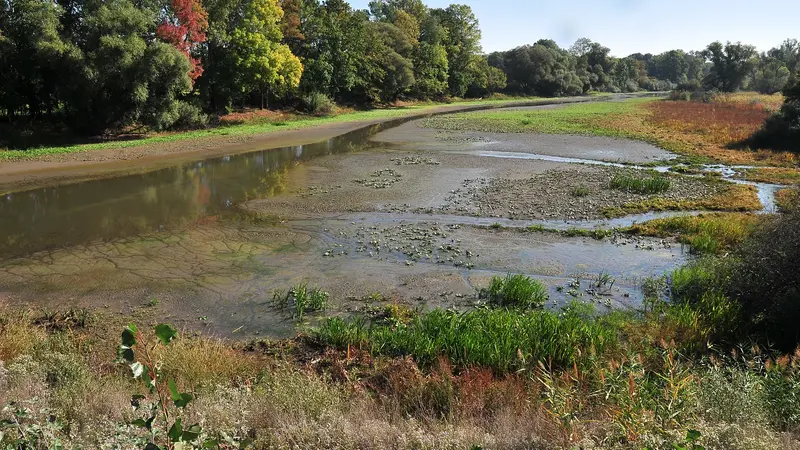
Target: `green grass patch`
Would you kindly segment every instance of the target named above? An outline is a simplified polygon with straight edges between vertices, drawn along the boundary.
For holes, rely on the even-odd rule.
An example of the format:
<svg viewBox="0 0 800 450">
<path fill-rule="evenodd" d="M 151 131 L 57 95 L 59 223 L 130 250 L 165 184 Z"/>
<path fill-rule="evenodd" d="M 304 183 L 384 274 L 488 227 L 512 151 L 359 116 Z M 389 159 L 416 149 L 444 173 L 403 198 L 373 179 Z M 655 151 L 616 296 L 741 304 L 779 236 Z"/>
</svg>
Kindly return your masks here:
<svg viewBox="0 0 800 450">
<path fill-rule="evenodd" d="M 446 356 L 452 364 L 461 369 L 477 366 L 489 367 L 501 374 L 534 367 L 540 362 L 556 367 L 569 367 L 615 346 L 618 341 L 618 328 L 602 317 L 597 318 L 576 310 L 568 310 L 560 314 L 544 310 L 526 311 L 511 309 L 482 309 L 466 312 L 436 309 L 419 316 L 402 326 L 374 325 L 369 328 L 363 320 L 327 319 L 314 334 L 323 343 L 342 348 L 348 345 L 367 347 L 374 354 L 390 356 L 413 356 L 418 363 L 424 366 L 432 366 L 440 356 Z"/>
<path fill-rule="evenodd" d="M 547 287 L 540 282 L 524 275 L 518 274 L 509 274 L 505 277 L 493 277 L 488 288 L 481 290 L 481 297 L 487 299 L 491 305 L 501 307 L 528 309 L 541 308 L 549 298 Z"/>
<path fill-rule="evenodd" d="M 677 236 L 680 241 L 690 245 L 693 252 L 700 254 L 709 254 L 720 253 L 731 249 L 742 243 L 756 228 L 759 218 L 754 214 L 732 213 L 728 214 L 708 214 L 693 216 L 683 216 L 652 220 L 639 224 L 634 224 L 625 231 L 632 234 L 661 237 Z"/>
<path fill-rule="evenodd" d="M 531 110 L 481 111 L 434 117 L 423 121 L 424 127 L 452 130 L 464 130 L 488 132 L 595 135 L 650 140 L 644 134 L 601 126 L 602 121 L 610 116 L 627 114 L 636 112 L 638 105 L 653 101 L 653 99 L 632 99 L 622 102 L 603 102 L 574 104 L 552 109 Z"/>
<path fill-rule="evenodd" d="M 610 182 L 610 187 L 614 189 L 643 194 L 654 194 L 666 192 L 670 187 L 671 183 L 668 178 L 661 176 L 654 176 L 647 178 L 642 178 L 629 175 L 615 175 Z"/>
</svg>

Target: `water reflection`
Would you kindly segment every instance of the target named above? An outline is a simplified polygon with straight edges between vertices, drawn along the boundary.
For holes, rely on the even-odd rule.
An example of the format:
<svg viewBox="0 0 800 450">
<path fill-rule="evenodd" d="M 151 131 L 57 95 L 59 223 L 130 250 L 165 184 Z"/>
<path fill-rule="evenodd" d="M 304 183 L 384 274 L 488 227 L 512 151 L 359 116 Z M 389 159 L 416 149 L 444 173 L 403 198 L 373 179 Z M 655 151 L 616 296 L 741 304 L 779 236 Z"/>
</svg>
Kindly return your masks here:
<svg viewBox="0 0 800 450">
<path fill-rule="evenodd" d="M 285 190 L 288 170 L 297 163 L 328 154 L 346 152 L 365 147 L 369 142 L 369 137 L 384 128 L 394 126 L 404 119 L 380 125 L 371 126 L 318 144 L 270 149 L 245 154 L 225 156 L 142 174 L 56 186 L 9 194 L 0 198 L 0 255 L 5 258 L 52 248 L 78 244 L 97 239 L 108 239 L 188 225 L 205 217 L 231 213 L 239 201 L 278 195 Z"/>
</svg>

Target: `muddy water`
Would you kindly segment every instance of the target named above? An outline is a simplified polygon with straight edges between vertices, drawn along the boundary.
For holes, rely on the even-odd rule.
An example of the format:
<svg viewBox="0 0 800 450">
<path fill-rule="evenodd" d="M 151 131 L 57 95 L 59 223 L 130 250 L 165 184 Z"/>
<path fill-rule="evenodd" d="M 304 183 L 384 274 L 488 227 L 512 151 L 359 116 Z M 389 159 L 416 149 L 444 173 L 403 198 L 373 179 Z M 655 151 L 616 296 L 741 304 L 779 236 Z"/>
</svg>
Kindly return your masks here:
<svg viewBox="0 0 800 450">
<path fill-rule="evenodd" d="M 274 306 L 273 294 L 305 281 L 331 292 L 330 314 L 350 314 L 379 307 L 376 297 L 420 307 L 449 306 L 468 307 L 479 301 L 475 292 L 492 277 L 512 271 L 529 274 L 549 284 L 555 304 L 574 297 L 606 307 L 635 307 L 640 301 L 638 285 L 643 278 L 662 274 L 684 263 L 688 257 L 681 247 L 651 239 L 598 241 L 584 238 L 565 238 L 551 234 L 484 230 L 473 227 L 489 220 L 459 216 L 347 211 L 299 214 L 305 220 L 271 221 L 268 208 L 261 216 L 242 212 L 238 205 L 254 199 L 288 198 L 288 192 L 298 193 L 295 177 L 300 172 L 312 182 L 321 162 L 347 156 L 357 164 L 384 150 L 368 138 L 405 120 L 368 128 L 314 145 L 274 149 L 196 162 L 155 172 L 8 194 L 0 199 L 0 301 L 54 308 L 72 305 L 165 320 L 191 328 L 206 329 L 219 334 L 243 336 L 292 334 L 296 324 L 290 313 Z M 380 190 L 358 185 L 378 202 L 404 190 L 426 201 L 443 197 L 446 192 L 416 191 L 403 183 Z M 470 167 L 445 168 L 458 186 L 464 173 L 480 173 L 484 158 L 472 158 Z M 580 227 L 621 226 L 650 216 L 636 216 L 613 221 L 581 222 Z M 519 222 L 508 226 L 527 226 L 534 223 L 562 229 L 574 226 L 562 221 Z M 596 286 L 595 277 L 604 272 L 615 279 L 613 286 Z M 438 166 L 403 166 L 406 171 L 438 170 Z M 391 157 L 417 157 L 418 152 L 392 152 Z M 568 167 L 575 160 L 553 161 Z M 376 168 L 364 163 L 367 174 Z M 336 186 L 322 186 L 317 193 Z"/>
</svg>

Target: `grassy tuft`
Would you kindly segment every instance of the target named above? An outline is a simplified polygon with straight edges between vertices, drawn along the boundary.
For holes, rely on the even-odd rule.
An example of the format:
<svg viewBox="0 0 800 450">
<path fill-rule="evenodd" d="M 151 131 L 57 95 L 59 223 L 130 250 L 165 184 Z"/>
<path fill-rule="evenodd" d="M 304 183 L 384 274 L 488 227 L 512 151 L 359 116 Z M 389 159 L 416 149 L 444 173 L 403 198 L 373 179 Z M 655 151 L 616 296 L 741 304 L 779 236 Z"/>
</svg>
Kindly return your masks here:
<svg viewBox="0 0 800 450">
<path fill-rule="evenodd" d="M 670 180 L 662 176 L 655 176 L 648 178 L 641 178 L 629 175 L 615 175 L 610 182 L 610 187 L 614 189 L 643 194 L 656 194 L 665 192 L 669 189 L 671 184 Z"/>
<path fill-rule="evenodd" d="M 629 227 L 626 232 L 637 235 L 662 237 L 677 236 L 681 242 L 688 244 L 692 247 L 692 251 L 701 254 L 713 254 L 729 250 L 740 244 L 743 240 L 753 232 L 758 221 L 758 217 L 752 214 L 740 213 L 716 213 L 693 216 L 683 216 L 652 220 Z"/>
<path fill-rule="evenodd" d="M 481 297 L 488 299 L 489 303 L 494 306 L 524 309 L 541 308 L 549 298 L 547 287 L 540 282 L 524 275 L 518 274 L 508 274 L 505 278 L 497 277 L 493 277 L 488 288 L 481 290 Z"/>
<path fill-rule="evenodd" d="M 306 283 L 295 286 L 286 293 L 283 297 L 278 293 L 275 294 L 273 299 L 275 304 L 280 308 L 292 308 L 295 317 L 302 319 L 307 312 L 318 312 L 326 310 L 329 294 L 318 288 L 309 289 Z"/>
</svg>

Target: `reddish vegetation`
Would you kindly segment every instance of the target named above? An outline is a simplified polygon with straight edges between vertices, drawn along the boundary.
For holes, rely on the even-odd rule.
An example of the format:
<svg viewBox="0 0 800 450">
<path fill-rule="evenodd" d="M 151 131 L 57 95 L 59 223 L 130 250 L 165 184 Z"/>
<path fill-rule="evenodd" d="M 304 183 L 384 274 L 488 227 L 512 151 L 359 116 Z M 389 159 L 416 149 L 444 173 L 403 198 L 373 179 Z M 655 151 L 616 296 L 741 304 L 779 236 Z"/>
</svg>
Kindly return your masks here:
<svg viewBox="0 0 800 450">
<path fill-rule="evenodd" d="M 172 11 L 175 17 L 175 21 L 166 21 L 157 28 L 157 36 L 163 41 L 172 45 L 186 55 L 192 66 L 189 75 L 194 82 L 203 72 L 200 60 L 191 56 L 193 47 L 206 41 L 206 31 L 208 27 L 208 14 L 198 0 L 172 0 Z"/>
<path fill-rule="evenodd" d="M 760 128 L 770 113 L 763 104 L 725 103 L 709 103 L 678 101 L 651 102 L 649 106 L 652 113 L 651 120 L 654 125 L 677 131 L 701 134 L 710 142 L 722 146 L 742 141 L 750 137 L 754 132 Z"/>
<path fill-rule="evenodd" d="M 220 121 L 224 124 L 252 123 L 263 122 L 272 122 L 283 121 L 291 119 L 291 115 L 281 111 L 270 110 L 266 109 L 246 109 L 246 110 L 234 112 L 225 115 L 220 118 Z"/>
</svg>

